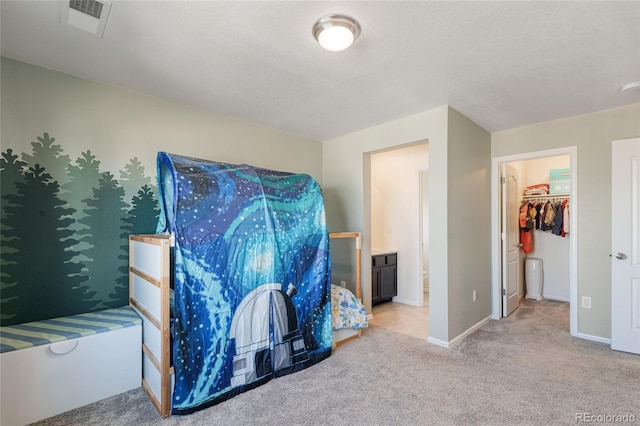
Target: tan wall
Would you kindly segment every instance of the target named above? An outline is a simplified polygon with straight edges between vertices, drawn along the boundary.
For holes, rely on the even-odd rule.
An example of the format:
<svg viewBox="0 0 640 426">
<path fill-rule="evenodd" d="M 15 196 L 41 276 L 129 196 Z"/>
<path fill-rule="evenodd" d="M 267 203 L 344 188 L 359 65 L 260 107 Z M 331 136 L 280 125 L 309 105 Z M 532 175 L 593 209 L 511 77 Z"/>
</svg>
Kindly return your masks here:
<svg viewBox="0 0 640 426">
<path fill-rule="evenodd" d="M 577 165 L 578 202 L 576 209 L 578 224 L 577 247 L 578 265 L 578 301 L 583 296 L 592 297 L 592 309 L 578 308 L 578 333 L 603 338 L 610 338 L 611 320 L 611 230 L 611 141 L 640 136 L 640 104 L 628 106 L 499 132 L 492 134 L 492 157 L 497 157 L 571 146 L 577 146 Z"/>
<path fill-rule="evenodd" d="M 149 174 L 155 175 L 156 153 L 161 151 L 230 163 L 245 163 L 272 169 L 310 174 L 320 182 L 322 170 L 322 146 L 321 142 L 305 139 L 263 126 L 219 115 L 206 111 L 123 89 L 102 84 L 8 59 L 2 57 L 2 128 L 2 151 L 11 148 L 18 152 L 31 151 L 30 143 L 47 131 L 73 160 L 88 148 L 101 162 L 101 167 L 106 170 L 119 170 L 132 156 L 137 156 Z"/>
<path fill-rule="evenodd" d="M 430 201 L 446 205 L 446 166 L 447 126 L 448 106 L 438 108 L 323 142 L 323 189 L 328 212 L 327 220 L 330 231 L 359 231 L 363 233 L 363 275 L 364 301 L 368 311 L 371 312 L 371 264 L 370 260 L 371 238 L 370 156 L 373 152 L 427 140 L 429 145 L 430 178 L 439 183 L 430 193 Z M 435 222 L 439 225 L 430 235 L 430 254 L 431 290 L 430 335 L 446 340 L 448 335 L 447 314 L 446 221 L 446 208 L 433 212 L 430 216 L 430 229 Z"/>
<path fill-rule="evenodd" d="M 447 105 L 435 109 L 323 142 L 323 183 L 328 206 L 328 225 L 332 231 L 354 230 L 363 232 L 364 239 L 363 256 L 363 275 L 365 306 L 371 308 L 370 280 L 371 215 L 370 210 L 370 157 L 373 152 L 425 140 L 429 143 L 429 210 L 430 338 L 446 343 L 490 314 L 490 212 L 489 208 L 490 134 Z M 471 301 L 471 285 L 478 289 L 479 300 L 470 307 L 466 300 Z M 465 202 L 478 202 L 480 212 L 476 215 Z M 478 223 L 471 233 L 460 233 L 459 229 L 468 229 L 470 224 Z"/>
<path fill-rule="evenodd" d="M 491 153 L 491 138 L 489 133 L 460 113 L 450 108 L 448 127 L 448 196 L 447 211 L 449 224 L 448 233 L 448 267 L 449 271 L 448 300 L 449 339 L 451 340 L 479 322 L 489 317 L 491 309 L 491 255 L 490 251 L 491 237 L 490 229 L 491 217 L 490 199 Z M 473 290 L 476 290 L 477 300 L 473 301 Z M 438 209 L 438 204 L 433 204 L 433 210 Z"/>
<path fill-rule="evenodd" d="M 267 168 L 310 174 L 320 181 L 322 172 L 322 144 L 258 125 L 241 121 L 141 94 L 67 75 L 8 59 L 1 58 L 1 137 L 3 160 L 6 166 L 2 175 L 2 246 L 3 290 L 8 293 L 2 300 L 0 320 L 24 322 L 123 305 L 127 303 L 127 233 L 154 233 L 157 224 L 156 195 L 156 155 L 160 151 L 232 163 L 247 163 Z M 19 273 L 30 269 L 34 254 L 44 261 L 41 271 L 51 271 L 41 276 Z M 43 294 L 46 289 L 57 295 L 65 295 L 49 302 Z M 10 240 L 5 229 L 10 229 L 15 235 Z"/>
</svg>

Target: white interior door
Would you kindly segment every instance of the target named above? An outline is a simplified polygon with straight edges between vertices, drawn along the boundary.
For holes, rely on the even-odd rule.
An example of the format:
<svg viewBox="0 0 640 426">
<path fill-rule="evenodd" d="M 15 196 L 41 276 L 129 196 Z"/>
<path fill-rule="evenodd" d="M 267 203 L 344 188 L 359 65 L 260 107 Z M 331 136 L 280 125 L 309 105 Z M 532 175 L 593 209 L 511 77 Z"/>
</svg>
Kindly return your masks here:
<svg viewBox="0 0 640 426">
<path fill-rule="evenodd" d="M 519 213 L 519 200 L 518 171 L 513 167 L 503 163 L 502 172 L 502 251 L 502 316 L 505 317 L 514 311 L 519 305 L 520 294 L 519 293 L 521 275 L 520 272 L 520 263 Z"/>
<path fill-rule="evenodd" d="M 640 138 L 615 141 L 612 144 L 612 318 L 611 349 L 640 354 Z"/>
</svg>

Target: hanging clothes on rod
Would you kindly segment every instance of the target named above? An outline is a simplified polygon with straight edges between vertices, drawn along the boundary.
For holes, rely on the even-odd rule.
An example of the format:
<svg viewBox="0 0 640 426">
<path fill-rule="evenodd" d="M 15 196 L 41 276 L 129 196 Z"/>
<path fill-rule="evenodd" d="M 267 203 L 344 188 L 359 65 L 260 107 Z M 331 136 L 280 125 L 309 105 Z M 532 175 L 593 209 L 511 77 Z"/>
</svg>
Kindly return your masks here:
<svg viewBox="0 0 640 426">
<path fill-rule="evenodd" d="M 531 204 L 528 202 L 523 202 L 520 207 L 519 217 L 520 235 L 520 239 L 521 247 L 524 253 L 527 254 L 531 253 L 533 250 L 533 240 L 534 218 L 532 215 L 532 210 L 534 215 L 536 211 L 531 208 Z"/>
<path fill-rule="evenodd" d="M 570 200 L 566 199 L 563 202 L 564 207 L 563 214 L 563 226 L 562 235 L 563 237 L 570 232 L 570 214 L 569 201 Z"/>
<path fill-rule="evenodd" d="M 563 219 L 563 208 L 561 202 L 553 202 L 554 219 L 551 225 L 551 230 L 552 234 L 557 235 L 562 235 Z"/>
<path fill-rule="evenodd" d="M 524 196 L 521 207 L 521 218 L 524 204 L 528 205 L 527 209 L 531 214 L 533 222 L 533 228 L 560 236 L 565 237 L 569 232 L 570 217 L 569 200 L 568 195 L 563 194 L 557 195 L 529 196 Z"/>
</svg>

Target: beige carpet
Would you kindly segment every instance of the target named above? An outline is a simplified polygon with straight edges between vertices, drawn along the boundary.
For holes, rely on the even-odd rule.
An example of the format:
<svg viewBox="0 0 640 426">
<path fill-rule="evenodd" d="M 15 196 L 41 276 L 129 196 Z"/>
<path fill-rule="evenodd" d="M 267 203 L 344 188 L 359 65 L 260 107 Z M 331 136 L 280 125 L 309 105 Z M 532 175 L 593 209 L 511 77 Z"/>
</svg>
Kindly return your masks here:
<svg viewBox="0 0 640 426">
<path fill-rule="evenodd" d="M 640 356 L 611 351 L 609 346 L 571 337 L 568 331 L 568 304 L 546 301 L 527 301 L 507 319 L 491 321 L 452 349 L 444 349 L 414 338 L 373 326 L 360 338 L 341 347 L 328 359 L 309 369 L 277 379 L 216 406 L 185 416 L 173 416 L 162 421 L 141 388 L 37 423 L 43 425 L 274 425 L 500 425 L 529 424 L 533 425 L 576 424 L 576 415 L 609 416 L 628 415 L 640 423 Z"/>
</svg>

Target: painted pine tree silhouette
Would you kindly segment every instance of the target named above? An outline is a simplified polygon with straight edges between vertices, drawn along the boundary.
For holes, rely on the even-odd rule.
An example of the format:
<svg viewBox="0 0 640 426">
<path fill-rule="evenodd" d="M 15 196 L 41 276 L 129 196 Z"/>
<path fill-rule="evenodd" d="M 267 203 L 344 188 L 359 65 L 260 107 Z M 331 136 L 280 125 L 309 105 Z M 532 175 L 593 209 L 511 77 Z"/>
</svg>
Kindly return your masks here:
<svg viewBox="0 0 640 426">
<path fill-rule="evenodd" d="M 84 205 L 83 200 L 93 196 L 93 189 L 98 187 L 101 174 L 99 169 L 100 163 L 90 150 L 81 153 L 81 156 L 76 159 L 75 164 L 68 164 L 67 173 L 68 182 L 63 187 L 66 191 L 64 198 L 72 208 L 77 208 Z M 87 215 L 83 212 L 77 212 L 78 217 L 83 217 Z"/>
<path fill-rule="evenodd" d="M 130 234 L 141 234 L 154 233 L 157 223 L 159 213 L 159 209 L 155 192 L 151 189 L 149 185 L 144 185 L 132 199 L 132 207 L 129 211 L 127 216 L 122 221 L 126 224 L 122 228 L 123 232 L 121 235 L 122 240 L 121 251 L 119 258 L 125 262 L 120 271 L 121 275 L 117 280 L 117 284 L 115 288 L 115 292 L 109 295 L 111 300 L 105 304 L 110 307 L 117 307 L 127 303 L 128 299 L 128 238 Z"/>
<path fill-rule="evenodd" d="M 122 274 L 122 268 L 127 266 L 127 260 L 123 260 L 119 256 L 122 239 L 122 229 L 127 225 L 124 221 L 127 205 L 124 201 L 124 190 L 109 172 L 104 172 L 99 180 L 99 186 L 93 189 L 93 197 L 83 200 L 87 206 L 84 212 L 86 216 L 79 221 L 88 228 L 78 232 L 83 241 L 87 242 L 90 246 L 84 253 L 91 261 L 86 262 L 89 278 L 88 284 L 95 293 L 95 300 L 99 301 L 101 309 L 107 307 L 105 301 L 109 301 L 109 294 L 114 292 L 118 280 Z"/>
<path fill-rule="evenodd" d="M 11 261 L 7 259 L 7 254 L 15 252 L 15 249 L 10 246 L 9 242 L 10 238 L 5 236 L 7 230 L 11 229 L 7 219 L 6 208 L 9 204 L 9 195 L 17 195 L 17 184 L 25 181 L 22 171 L 26 164 L 26 162 L 18 160 L 18 155 L 14 155 L 12 149 L 7 149 L 7 151 L 2 153 L 0 160 L 0 193 L 2 198 L 1 207 L 0 230 L 0 321 L 15 316 L 15 314 L 11 314 L 4 308 L 4 304 L 13 301 L 18 296 L 10 296 L 8 289 L 16 285 L 18 283 L 10 277 L 5 270 L 5 266 L 11 264 L 15 264 L 15 260 Z"/>
<path fill-rule="evenodd" d="M 47 171 L 58 184 L 62 187 L 68 180 L 67 174 L 67 169 L 70 163 L 70 159 L 68 155 L 62 154 L 63 150 L 59 144 L 54 144 L 55 138 L 50 137 L 48 133 L 45 132 L 42 137 L 37 137 L 37 142 L 32 142 L 32 155 L 25 153 L 22 154 L 22 160 L 26 161 L 31 166 L 38 164 Z"/>
<path fill-rule="evenodd" d="M 2 306 L 4 312 L 12 317 L 3 321 L 3 325 L 14 324 L 90 311 L 96 304 L 90 300 L 94 295 L 83 282 L 87 279 L 79 275 L 82 265 L 71 261 L 76 253 L 70 248 L 77 242 L 70 236 L 74 233 L 68 228 L 73 221 L 70 217 L 74 209 L 62 207 L 66 203 L 58 198 L 59 186 L 40 164 L 36 164 L 25 173 L 23 182 L 16 183 L 17 192 L 13 194 L 6 194 L 6 228 L 2 229 L 2 234 L 10 249 L 6 256 L 7 263 L 3 268 L 9 282 L 14 282 L 18 284 L 4 290 L 2 297 L 8 299 Z"/>
<path fill-rule="evenodd" d="M 141 162 L 134 156 L 120 172 L 120 185 L 110 173 L 100 173 L 100 161 L 87 149 L 72 163 L 59 144 L 46 132 L 35 141 L 31 143 L 32 153 L 21 153 L 21 158 L 10 149 L 2 153 L 0 185 L 2 198 L 0 228 L 0 324 L 11 324 L 123 305 L 127 303 L 128 291 L 128 235 L 132 233 L 154 233 L 159 212 L 156 191 Z M 40 263 L 35 263 L 38 257 L 44 260 Z"/>
<path fill-rule="evenodd" d="M 124 201 L 131 206 L 133 197 L 137 195 L 139 190 L 145 185 L 151 186 L 151 180 L 149 176 L 145 176 L 145 168 L 136 156 L 132 158 L 129 163 L 125 165 L 124 170 L 120 170 L 120 185 L 125 189 L 125 194 Z"/>
<path fill-rule="evenodd" d="M 159 212 L 155 187 L 151 186 L 151 178 L 145 175 L 145 168 L 137 157 L 133 157 L 120 173 L 120 183 L 125 191 L 125 200 L 131 207 L 124 221 L 121 250 L 119 257 L 125 264 L 121 270 L 121 275 L 117 281 L 115 292 L 110 294 L 111 301 L 107 302 L 108 306 L 119 306 L 127 302 L 128 294 L 128 245 L 128 238 L 130 234 L 153 233 L 157 224 L 157 219 Z"/>
<path fill-rule="evenodd" d="M 18 155 L 14 154 L 12 149 L 7 149 L 7 151 L 2 153 L 0 160 L 0 174 L 1 178 L 0 183 L 0 192 L 3 198 L 7 195 L 17 193 L 17 189 L 16 184 L 20 182 L 24 182 L 23 168 L 28 164 L 23 161 L 18 160 Z M 4 219 L 5 215 L 4 206 L 2 209 L 2 218 Z"/>
<path fill-rule="evenodd" d="M 156 195 L 152 188 L 148 185 L 144 185 L 139 190 L 136 196 L 133 197 L 132 203 L 133 205 L 124 221 L 128 225 L 122 229 L 126 232 L 122 235 L 128 238 L 128 234 L 137 234 L 154 233 L 157 223 L 159 212 L 159 208 Z"/>
<path fill-rule="evenodd" d="M 88 228 L 80 221 L 88 215 L 84 212 L 86 205 L 83 200 L 93 197 L 93 189 L 99 187 L 99 180 L 101 176 L 99 169 L 100 163 L 89 149 L 85 152 L 81 153 L 81 156 L 76 159 L 75 164 L 69 164 L 68 169 L 68 181 L 63 187 L 66 191 L 61 196 L 75 211 L 72 217 L 76 220 L 69 228 L 75 232 Z M 80 241 L 73 248 L 80 254 L 75 260 L 85 263 L 92 260 L 87 257 L 83 252 L 91 246 L 86 242 Z"/>
</svg>

